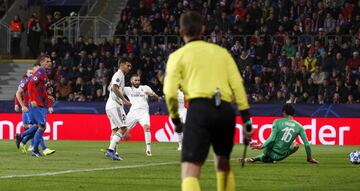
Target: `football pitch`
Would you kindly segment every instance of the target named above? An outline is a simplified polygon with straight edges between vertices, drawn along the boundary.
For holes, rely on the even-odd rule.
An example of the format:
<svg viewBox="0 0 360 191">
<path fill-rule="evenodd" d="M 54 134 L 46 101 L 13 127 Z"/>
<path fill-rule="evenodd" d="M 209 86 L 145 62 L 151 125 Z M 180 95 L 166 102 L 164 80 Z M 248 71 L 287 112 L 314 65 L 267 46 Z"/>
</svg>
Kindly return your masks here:
<svg viewBox="0 0 360 191">
<path fill-rule="evenodd" d="M 56 150 L 55 155 L 39 158 L 21 154 L 15 147 L 14 141 L 0 141 L 0 191 L 23 190 L 41 190 L 61 191 L 68 190 L 99 190 L 103 191 L 110 190 L 133 191 L 180 191 L 180 165 L 179 161 L 180 155 L 176 143 L 152 143 L 153 156 L 148 158 L 145 154 L 145 144 L 141 142 L 120 142 L 119 149 L 124 161 L 113 161 L 105 157 L 99 149 L 106 148 L 109 142 L 101 141 L 47 141 L 48 147 Z M 303 146 L 291 157 L 275 164 L 248 164 L 242 169 L 235 159 L 242 155 L 243 145 L 235 145 L 232 156 L 232 165 L 236 180 L 237 190 L 349 190 L 358 190 L 360 186 L 360 165 L 353 165 L 348 161 L 348 156 L 351 151 L 360 149 L 359 147 L 341 146 L 312 146 L 312 152 L 315 158 L 319 160 L 320 164 L 316 165 L 306 163 L 305 158 L 306 154 Z M 204 166 L 200 182 L 203 191 L 216 190 L 216 183 L 212 153 Z M 261 152 L 248 149 L 248 156 L 256 155 Z"/>
</svg>

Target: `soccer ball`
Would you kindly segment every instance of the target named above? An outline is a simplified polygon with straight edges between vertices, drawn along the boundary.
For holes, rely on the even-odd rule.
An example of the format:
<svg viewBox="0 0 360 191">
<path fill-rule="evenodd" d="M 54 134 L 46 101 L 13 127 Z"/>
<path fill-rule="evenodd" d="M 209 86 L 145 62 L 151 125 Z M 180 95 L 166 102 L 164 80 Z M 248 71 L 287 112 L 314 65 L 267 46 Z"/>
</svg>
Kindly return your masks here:
<svg viewBox="0 0 360 191">
<path fill-rule="evenodd" d="M 352 164 L 360 164 L 360 151 L 352 151 L 349 155 L 349 159 Z"/>
</svg>

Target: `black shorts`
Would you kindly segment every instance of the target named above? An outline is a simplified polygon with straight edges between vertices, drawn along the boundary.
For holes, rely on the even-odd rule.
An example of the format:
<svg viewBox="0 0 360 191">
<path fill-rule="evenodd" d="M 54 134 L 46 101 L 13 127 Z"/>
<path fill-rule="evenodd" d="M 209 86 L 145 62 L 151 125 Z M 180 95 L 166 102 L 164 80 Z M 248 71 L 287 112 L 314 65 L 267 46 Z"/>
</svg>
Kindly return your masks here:
<svg viewBox="0 0 360 191">
<path fill-rule="evenodd" d="M 230 158 L 230 154 L 232 150 L 234 142 L 235 124 L 235 113 L 230 103 L 226 102 L 221 103 L 220 107 L 216 107 L 213 100 L 207 99 L 195 99 L 190 101 L 190 106 L 187 113 L 184 131 L 182 150 L 182 162 L 196 162 L 204 163 L 207 157 L 209 150 L 211 144 L 216 155 L 223 156 Z"/>
</svg>

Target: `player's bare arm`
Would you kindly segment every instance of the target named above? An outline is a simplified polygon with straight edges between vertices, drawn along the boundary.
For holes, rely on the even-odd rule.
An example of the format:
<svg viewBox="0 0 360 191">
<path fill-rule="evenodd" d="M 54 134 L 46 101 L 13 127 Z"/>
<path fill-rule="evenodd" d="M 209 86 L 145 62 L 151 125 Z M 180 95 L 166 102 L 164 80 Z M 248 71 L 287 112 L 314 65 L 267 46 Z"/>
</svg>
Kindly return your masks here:
<svg viewBox="0 0 360 191">
<path fill-rule="evenodd" d="M 155 98 L 158 102 L 160 99 L 160 97 L 154 92 L 145 92 L 145 94 L 146 94 L 150 97 Z"/>
<path fill-rule="evenodd" d="M 118 98 L 122 100 L 125 106 L 130 107 L 131 107 L 131 103 L 125 98 L 124 94 L 121 89 L 120 89 L 118 85 L 114 84 L 112 86 L 112 90 Z"/>
<path fill-rule="evenodd" d="M 21 104 L 22 112 L 27 112 L 28 110 L 28 109 L 25 105 L 22 98 L 23 90 L 22 88 L 18 88 L 17 92 L 16 93 L 16 98 L 18 99 L 20 106 Z"/>
</svg>

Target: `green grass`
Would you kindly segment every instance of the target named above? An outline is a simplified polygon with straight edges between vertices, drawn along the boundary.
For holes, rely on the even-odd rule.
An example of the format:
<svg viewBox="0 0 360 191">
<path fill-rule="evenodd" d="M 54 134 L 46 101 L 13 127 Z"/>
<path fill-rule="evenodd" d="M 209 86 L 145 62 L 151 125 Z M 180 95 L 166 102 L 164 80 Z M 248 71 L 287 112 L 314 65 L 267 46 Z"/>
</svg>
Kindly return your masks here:
<svg viewBox="0 0 360 191">
<path fill-rule="evenodd" d="M 0 141 L 0 191 L 22 190 L 49 190 L 53 191 L 76 190 L 99 190 L 103 191 L 110 190 L 133 191 L 180 191 L 180 165 L 179 160 L 180 154 L 176 149 L 177 145 L 173 143 L 153 143 L 153 157 L 145 157 L 145 143 L 131 142 L 120 143 L 119 149 L 125 161 L 112 161 L 104 157 L 99 149 L 107 147 L 107 142 L 63 141 L 47 141 L 49 147 L 57 150 L 56 154 L 42 158 L 37 158 L 19 153 L 13 141 Z M 232 159 L 232 165 L 236 178 L 237 190 L 358 190 L 360 186 L 360 165 L 351 165 L 347 158 L 349 153 L 353 150 L 359 149 L 359 147 L 339 146 L 312 146 L 314 157 L 322 163 L 318 165 L 306 164 L 305 159 L 305 152 L 303 146 L 291 157 L 275 164 L 263 164 L 259 163 L 247 165 L 243 169 Z M 213 162 L 209 161 L 204 165 L 200 183 L 203 191 L 216 190 Z M 72 173 L 43 176 L 23 177 L 4 178 L 5 176 L 16 175 L 40 174 L 48 172 L 58 172 L 68 170 L 80 170 Z M 232 156 L 236 158 L 242 155 L 243 145 L 235 145 Z M 92 171 L 84 172 L 85 169 L 98 169 L 100 168 L 120 168 Z M 249 150 L 249 156 L 257 155 L 261 152 Z M 208 158 L 212 160 L 212 154 Z"/>
</svg>

